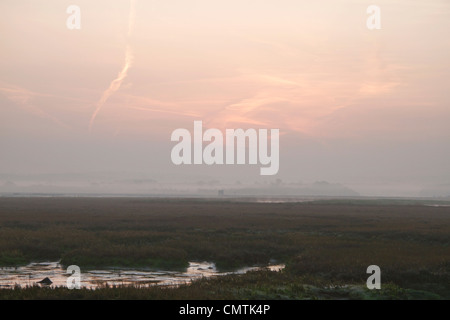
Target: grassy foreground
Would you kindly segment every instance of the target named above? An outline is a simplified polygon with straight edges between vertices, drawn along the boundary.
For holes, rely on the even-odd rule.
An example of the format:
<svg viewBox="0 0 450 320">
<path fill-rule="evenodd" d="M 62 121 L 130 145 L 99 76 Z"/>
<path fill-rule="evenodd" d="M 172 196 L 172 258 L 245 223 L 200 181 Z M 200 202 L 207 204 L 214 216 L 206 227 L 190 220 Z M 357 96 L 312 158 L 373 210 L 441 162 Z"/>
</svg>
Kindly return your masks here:
<svg viewBox="0 0 450 320">
<path fill-rule="evenodd" d="M 327 300 L 332 299 L 372 300 L 413 299 L 448 299 L 448 281 L 439 291 L 439 283 L 428 284 L 428 290 L 434 285 L 436 290 L 428 291 L 419 284 L 419 288 L 404 288 L 392 283 L 383 284 L 381 290 L 369 290 L 364 285 L 337 283 L 330 279 L 325 279 L 308 275 L 299 277 L 287 272 L 254 271 L 243 275 L 234 275 L 198 280 L 189 285 L 185 285 L 175 288 L 164 288 L 157 286 L 140 288 L 131 286 L 105 287 L 93 290 L 88 289 L 72 290 L 65 288 L 42 288 L 37 286 L 25 288 L 7 289 L 0 290 L 0 300 L 28 300 L 32 299 L 51 300 L 125 300 L 129 299 L 136 300 L 261 300 L 266 299 L 275 300 L 282 299 L 286 300 L 315 299 Z"/>
<path fill-rule="evenodd" d="M 60 260 L 65 265 L 76 264 L 82 268 L 113 266 L 137 267 L 141 266 L 168 269 L 182 269 L 191 261 L 214 261 L 221 270 L 252 265 L 265 265 L 272 259 L 286 263 L 286 269 L 281 273 L 260 272 L 196 281 L 191 285 L 178 288 L 105 288 L 93 291 L 79 290 L 31 288 L 18 290 L 0 290 L 0 299 L 204 299 L 301 299 L 306 298 L 393 299 L 450 299 L 450 207 L 427 207 L 420 202 L 348 201 L 320 201 L 312 203 L 261 204 L 226 201 L 126 198 L 0 198 L 0 265 L 17 265 L 40 260 Z M 382 273 L 382 291 L 370 291 L 365 288 L 367 267 L 373 264 L 380 266 Z"/>
</svg>

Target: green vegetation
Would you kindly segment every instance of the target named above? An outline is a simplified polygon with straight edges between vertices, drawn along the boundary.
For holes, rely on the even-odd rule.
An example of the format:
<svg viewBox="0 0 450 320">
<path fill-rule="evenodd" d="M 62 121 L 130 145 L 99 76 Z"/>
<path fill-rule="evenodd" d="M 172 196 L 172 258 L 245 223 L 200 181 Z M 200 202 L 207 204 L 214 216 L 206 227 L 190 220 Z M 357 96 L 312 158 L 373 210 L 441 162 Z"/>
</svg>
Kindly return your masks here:
<svg viewBox="0 0 450 320">
<path fill-rule="evenodd" d="M 116 266 L 167 269 L 183 269 L 189 261 L 214 261 L 221 270 L 253 265 L 265 265 L 272 259 L 286 263 L 286 270 L 280 273 L 259 272 L 198 281 L 191 285 L 174 289 L 160 288 L 105 288 L 97 291 L 31 288 L 19 290 L 0 290 L 0 298 L 74 298 L 97 299 L 148 298 L 237 299 L 266 298 L 297 299 L 301 298 L 402 299 L 420 298 L 425 299 L 450 298 L 450 207 L 429 207 L 417 202 L 330 200 L 306 203 L 263 204 L 227 201 L 125 198 L 0 198 L 0 265 L 17 265 L 34 261 L 59 260 L 65 265 L 77 264 L 82 268 Z M 378 291 L 365 290 L 366 268 L 373 263 L 381 267 L 383 289 Z"/>
<path fill-rule="evenodd" d="M 312 275 L 296 276 L 288 272 L 254 271 L 243 275 L 231 275 L 207 279 L 200 279 L 189 285 L 185 285 L 175 288 L 165 288 L 157 286 L 146 287 L 126 286 L 110 287 L 106 286 L 93 290 L 83 288 L 79 290 L 70 290 L 66 288 L 45 288 L 36 286 L 25 288 L 6 289 L 0 290 L 0 300 L 15 299 L 49 299 L 54 300 L 63 299 L 120 300 L 130 299 L 137 300 L 254 300 L 270 299 L 272 300 L 287 299 L 297 300 L 302 299 L 351 299 L 355 300 L 418 299 L 448 299 L 448 290 L 446 295 L 418 289 L 404 288 L 392 283 L 382 284 L 381 290 L 370 290 L 361 284 L 346 284 L 332 282 Z"/>
</svg>

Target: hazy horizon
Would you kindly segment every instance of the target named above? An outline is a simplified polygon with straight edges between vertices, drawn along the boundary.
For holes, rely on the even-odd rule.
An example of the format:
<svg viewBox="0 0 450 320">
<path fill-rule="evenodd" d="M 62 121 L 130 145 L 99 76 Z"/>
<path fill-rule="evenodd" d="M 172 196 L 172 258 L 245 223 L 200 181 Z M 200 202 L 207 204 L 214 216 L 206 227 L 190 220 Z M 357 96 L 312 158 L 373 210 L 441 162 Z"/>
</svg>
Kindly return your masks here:
<svg viewBox="0 0 450 320">
<path fill-rule="evenodd" d="M 215 181 L 222 185 L 295 184 L 312 184 L 323 181 L 344 186 L 363 196 L 450 196 L 450 97 L 448 93 L 450 70 L 450 3 L 444 0 L 422 1 L 369 1 L 346 0 L 302 1 L 286 0 L 213 2 L 204 0 L 183 1 L 99 0 L 94 2 L 85 0 L 67 1 L 3 0 L 0 4 L 0 69 L 0 193 L 30 188 L 48 193 L 63 186 L 85 190 L 120 190 L 125 193 L 151 189 L 146 183 L 193 185 Z M 185 128 L 192 132 L 194 120 L 202 120 L 205 128 L 280 129 L 280 166 L 277 175 L 264 177 L 259 174 L 260 165 L 173 165 L 169 154 L 175 143 L 169 140 L 174 129 Z M 381 30 L 368 30 L 366 8 L 373 3 L 381 8 Z M 81 8 L 81 30 L 69 30 L 66 25 L 70 4 Z M 148 182 L 134 184 L 139 178 Z"/>
</svg>

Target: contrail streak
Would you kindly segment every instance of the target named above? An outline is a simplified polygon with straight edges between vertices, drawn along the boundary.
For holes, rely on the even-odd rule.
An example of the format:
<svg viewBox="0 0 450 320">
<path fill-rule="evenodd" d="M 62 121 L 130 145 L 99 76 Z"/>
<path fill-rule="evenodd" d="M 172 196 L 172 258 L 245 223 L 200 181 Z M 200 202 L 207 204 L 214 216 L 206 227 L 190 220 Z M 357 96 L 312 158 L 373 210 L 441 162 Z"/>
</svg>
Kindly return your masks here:
<svg viewBox="0 0 450 320">
<path fill-rule="evenodd" d="M 119 90 L 121 86 L 123 81 L 127 76 L 129 70 L 132 66 L 134 57 L 133 52 L 130 45 L 128 43 L 126 47 L 125 58 L 125 62 L 123 67 L 116 78 L 111 83 L 109 87 L 104 92 L 101 98 L 96 104 L 96 108 L 90 120 L 89 129 L 91 131 L 95 120 L 104 105 L 107 101 L 115 92 Z M 136 0 L 131 0 L 130 4 L 129 23 L 127 36 L 130 37 L 134 28 L 135 18 L 135 6 Z"/>
<path fill-rule="evenodd" d="M 135 8 L 136 0 L 131 0 L 130 5 L 129 20 L 128 33 L 128 37 L 130 37 L 134 29 L 135 22 L 136 12 Z"/>
<path fill-rule="evenodd" d="M 112 81 L 109 87 L 103 94 L 101 98 L 96 105 L 96 109 L 91 118 L 90 123 L 89 129 L 91 130 L 96 117 L 106 102 L 114 92 L 115 92 L 120 88 L 123 81 L 126 78 L 128 71 L 132 65 L 133 59 L 133 54 L 130 46 L 127 44 L 126 52 L 125 61 L 124 65 L 122 69 L 119 73 L 116 79 Z"/>
</svg>

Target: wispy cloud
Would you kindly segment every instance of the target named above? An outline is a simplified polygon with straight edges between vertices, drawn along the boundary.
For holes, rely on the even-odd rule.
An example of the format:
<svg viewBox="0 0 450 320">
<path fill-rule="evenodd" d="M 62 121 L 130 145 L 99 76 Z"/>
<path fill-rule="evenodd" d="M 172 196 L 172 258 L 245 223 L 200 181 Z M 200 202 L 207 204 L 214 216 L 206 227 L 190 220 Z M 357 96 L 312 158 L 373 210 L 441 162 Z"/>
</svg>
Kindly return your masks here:
<svg viewBox="0 0 450 320">
<path fill-rule="evenodd" d="M 64 128 L 68 128 L 68 125 L 52 115 L 48 113 L 41 108 L 36 105 L 33 100 L 38 97 L 47 97 L 45 98 L 56 97 L 49 94 L 45 94 L 36 92 L 17 86 L 10 85 L 4 84 L 0 84 L 0 93 L 2 94 L 9 100 L 26 111 L 32 114 L 41 118 L 49 120 Z"/>
<path fill-rule="evenodd" d="M 151 112 L 164 113 L 177 115 L 182 116 L 195 117 L 197 118 L 201 116 L 199 113 L 185 112 L 180 111 L 176 110 L 171 110 L 154 108 L 142 107 L 129 106 L 128 108 L 130 109 L 144 111 Z"/>
</svg>

